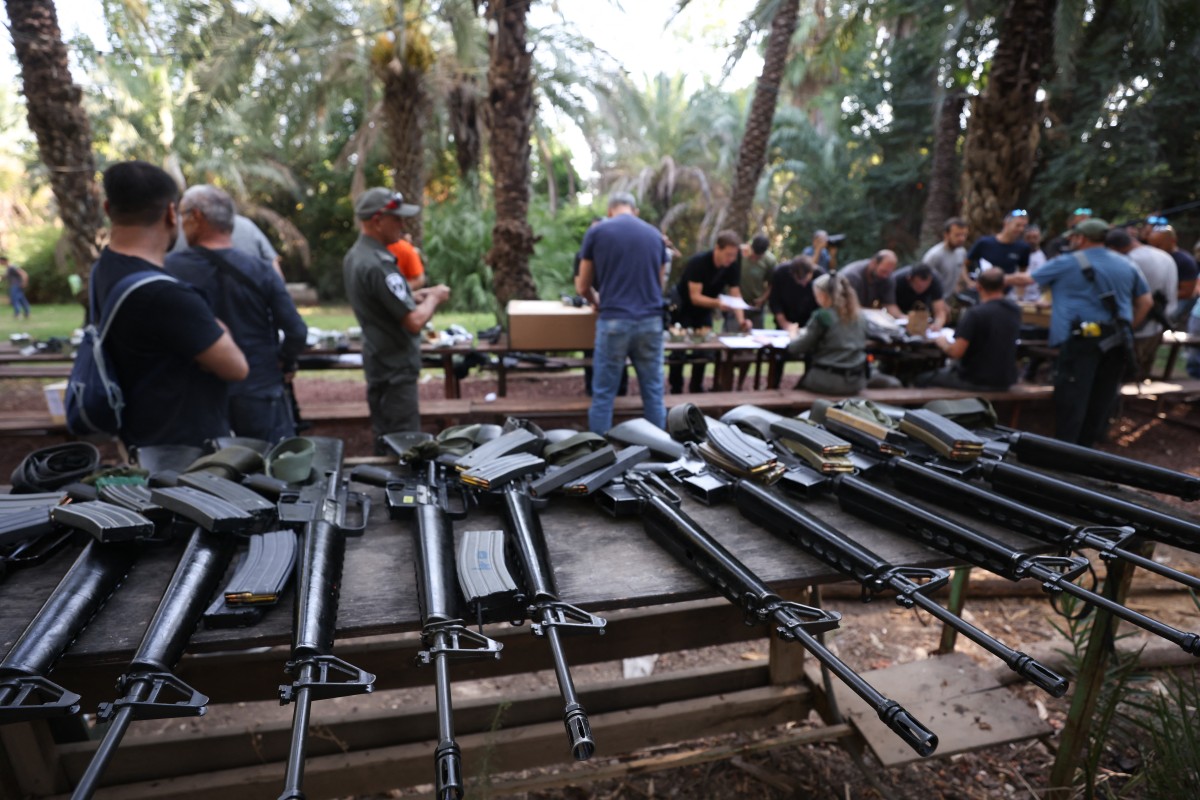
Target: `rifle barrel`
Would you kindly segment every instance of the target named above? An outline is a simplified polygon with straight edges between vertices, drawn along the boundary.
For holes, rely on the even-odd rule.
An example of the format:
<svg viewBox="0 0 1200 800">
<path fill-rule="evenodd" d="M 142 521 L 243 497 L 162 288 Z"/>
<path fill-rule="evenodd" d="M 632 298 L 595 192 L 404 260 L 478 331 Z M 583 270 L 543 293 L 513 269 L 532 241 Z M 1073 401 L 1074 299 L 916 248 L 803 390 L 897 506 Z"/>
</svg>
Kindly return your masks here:
<svg viewBox="0 0 1200 800">
<path fill-rule="evenodd" d="M 816 639 L 807 628 L 815 626 L 821 629 L 836 627 L 838 615 L 786 602 L 776 594 L 756 575 L 687 515 L 653 492 L 646 491 L 641 515 L 645 528 L 667 551 L 711 584 L 719 588 L 725 596 L 761 621 L 774 620 L 782 637 L 795 640 L 843 681 L 845 685 L 872 707 L 884 723 L 918 754 L 928 756 L 934 752 L 938 744 L 937 736 L 894 701 L 884 696 Z"/>
<path fill-rule="evenodd" d="M 1084 548 L 1096 549 L 1105 558 L 1118 558 L 1196 590 L 1200 590 L 1200 579 L 1145 557 L 1120 545 L 1117 541 L 1100 533 L 1098 529 L 1075 525 L 996 493 L 922 465 L 905 460 L 895 460 L 892 465 L 892 477 L 897 487 L 910 492 L 923 492 L 940 505 L 991 521 L 1010 530 L 1050 543 L 1073 549 Z M 1124 534 L 1120 529 L 1104 528 L 1120 537 Z"/>
<path fill-rule="evenodd" d="M 1200 656 L 1200 635 L 1179 630 L 1074 584 L 1070 580 L 1086 568 L 1087 562 L 1083 558 L 1032 555 L 947 519 L 923 506 L 897 497 L 857 477 L 845 476 L 835 480 L 835 493 L 843 507 L 855 514 L 874 521 L 1014 581 L 1029 578 L 1040 580 L 1048 591 L 1061 591 L 1109 611 L 1116 616 L 1176 644 L 1191 655 Z"/>
<path fill-rule="evenodd" d="M 1055 697 L 1062 697 L 1070 686 L 1067 680 L 1028 655 L 1012 648 L 933 601 L 926 593 L 945 583 L 948 574 L 940 570 L 907 569 L 895 566 L 772 490 L 743 480 L 736 489 L 737 504 L 744 516 L 777 535 L 785 537 L 795 545 L 861 583 L 867 591 L 875 592 L 889 587 L 897 592 L 897 602 L 903 605 L 916 605 L 964 635 L 1004 662 L 1009 668 Z M 915 582 L 914 575 L 927 579 L 924 583 Z"/>
<path fill-rule="evenodd" d="M 595 745 L 586 711 L 578 699 L 569 667 L 562 647 L 559 624 L 575 625 L 566 618 L 587 614 L 561 604 L 557 596 L 546 550 L 545 538 L 539 518 L 528 494 L 521 486 L 511 483 L 504 487 L 505 515 L 511 527 L 531 603 L 531 615 L 540 615 L 540 624 L 534 627 L 535 633 L 541 632 L 548 640 L 554 663 L 556 677 L 564 704 L 564 724 L 573 758 L 586 761 L 594 755 Z M 604 632 L 594 623 L 599 621 L 587 615 L 592 622 L 581 626 Z"/>
<path fill-rule="evenodd" d="M 104 737 L 72 793 L 72 800 L 90 800 L 96 791 L 99 781 L 116 751 L 133 719 L 133 708 L 126 706 L 115 714 Z"/>
</svg>

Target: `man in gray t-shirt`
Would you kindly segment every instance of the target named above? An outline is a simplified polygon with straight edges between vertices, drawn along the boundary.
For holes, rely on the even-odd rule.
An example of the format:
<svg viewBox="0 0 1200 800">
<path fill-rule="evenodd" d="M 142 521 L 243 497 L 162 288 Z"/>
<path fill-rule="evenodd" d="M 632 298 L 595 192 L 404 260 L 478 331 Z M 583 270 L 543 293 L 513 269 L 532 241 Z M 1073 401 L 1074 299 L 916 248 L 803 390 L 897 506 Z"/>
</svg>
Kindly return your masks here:
<svg viewBox="0 0 1200 800">
<path fill-rule="evenodd" d="M 363 359 L 372 429 L 377 438 L 387 433 L 420 430 L 417 383 L 420 370 L 420 332 L 440 304 L 449 299 L 450 291 L 444 284 L 412 291 L 397 268 L 395 259 L 386 248 L 403 236 L 403 218 L 420 212 L 417 206 L 405 203 L 402 194 L 383 188 L 372 188 L 361 194 L 355 203 L 355 214 L 361 226 L 360 236 L 344 258 L 343 267 L 347 295 L 364 336 Z M 377 440 L 377 452 L 383 451 Z"/>
<path fill-rule="evenodd" d="M 876 252 L 870 259 L 864 259 L 850 263 L 838 270 L 837 275 L 846 279 L 857 295 L 862 309 L 884 309 L 896 318 L 904 316 L 896 302 L 896 287 L 894 273 L 898 263 L 896 253 L 887 249 Z"/>
<path fill-rule="evenodd" d="M 968 232 L 968 225 L 962 218 L 952 217 L 945 221 L 943 229 L 943 241 L 936 244 L 927 250 L 921 261 L 932 269 L 942 285 L 945 299 L 952 297 L 956 292 L 966 255 L 965 243 Z"/>
</svg>

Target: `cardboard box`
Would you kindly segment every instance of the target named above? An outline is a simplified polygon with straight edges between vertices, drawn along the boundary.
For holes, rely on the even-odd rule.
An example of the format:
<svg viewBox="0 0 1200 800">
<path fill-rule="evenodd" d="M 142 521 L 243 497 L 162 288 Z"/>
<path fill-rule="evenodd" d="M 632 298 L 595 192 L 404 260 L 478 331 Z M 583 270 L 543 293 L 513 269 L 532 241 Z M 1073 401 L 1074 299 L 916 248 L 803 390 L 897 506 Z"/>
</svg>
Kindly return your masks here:
<svg viewBox="0 0 1200 800">
<path fill-rule="evenodd" d="M 595 337 L 595 311 L 587 306 L 580 308 L 564 304 L 560 301 L 535 301 L 513 300 L 508 303 L 507 310 L 509 326 L 508 333 L 509 348 L 529 350 L 581 350 L 593 348 Z"/>
<path fill-rule="evenodd" d="M 67 386 L 67 382 L 63 381 L 44 385 L 44 395 L 48 411 L 54 423 L 59 424 L 64 424 L 66 420 L 65 415 L 65 393 Z"/>
</svg>

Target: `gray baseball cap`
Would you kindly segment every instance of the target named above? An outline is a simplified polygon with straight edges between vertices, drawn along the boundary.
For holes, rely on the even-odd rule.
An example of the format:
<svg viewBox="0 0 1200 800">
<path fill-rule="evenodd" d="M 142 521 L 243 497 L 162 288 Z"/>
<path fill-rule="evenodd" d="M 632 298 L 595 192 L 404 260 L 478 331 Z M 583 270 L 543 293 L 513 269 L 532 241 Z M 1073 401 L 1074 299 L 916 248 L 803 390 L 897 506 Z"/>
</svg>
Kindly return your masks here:
<svg viewBox="0 0 1200 800">
<path fill-rule="evenodd" d="M 375 187 L 364 191 L 355 202 L 355 214 L 360 219 L 368 219 L 379 213 L 387 214 L 399 217 L 412 217 L 420 212 L 420 206 L 405 203 L 402 193 L 381 187 Z"/>
</svg>

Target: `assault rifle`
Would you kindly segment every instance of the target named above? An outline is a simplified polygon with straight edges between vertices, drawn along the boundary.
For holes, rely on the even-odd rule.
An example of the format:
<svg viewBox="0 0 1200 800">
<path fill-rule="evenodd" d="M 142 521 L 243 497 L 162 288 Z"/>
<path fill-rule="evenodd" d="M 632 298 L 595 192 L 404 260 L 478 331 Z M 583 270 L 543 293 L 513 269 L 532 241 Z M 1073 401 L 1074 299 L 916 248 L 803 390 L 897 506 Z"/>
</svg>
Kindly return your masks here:
<svg viewBox="0 0 1200 800">
<path fill-rule="evenodd" d="M 417 523 L 414 533 L 416 556 L 415 563 L 424 650 L 418 654 L 418 665 L 434 665 L 435 672 L 438 742 L 434 755 L 435 773 L 435 794 L 438 800 L 460 800 L 464 791 L 460 749 L 454 738 L 452 696 L 449 671 L 450 659 L 499 658 L 502 644 L 470 629 L 463 622 L 456 584 L 454 546 L 451 516 L 462 516 L 466 508 L 450 507 L 445 477 L 434 462 L 425 465 L 426 478 L 408 478 L 376 469 L 355 468 L 354 480 L 385 485 L 392 520 L 415 514 Z"/>
<path fill-rule="evenodd" d="M 946 570 L 896 566 L 773 491 L 748 481 L 738 481 L 735 490 L 735 499 L 741 514 L 765 529 L 792 542 L 828 565 L 851 577 L 863 586 L 864 600 L 887 589 L 896 591 L 896 603 L 905 608 L 917 606 L 970 639 L 1001 660 L 1014 672 L 1055 697 L 1062 697 L 1068 689 L 1068 680 L 1026 654 L 1008 646 L 933 601 L 929 596 L 948 582 L 949 574 Z"/>
<path fill-rule="evenodd" d="M 281 494 L 278 505 L 279 522 L 302 527 L 295 599 L 292 648 L 286 669 L 296 680 L 278 687 L 281 704 L 295 703 L 291 742 L 281 800 L 303 800 L 303 773 L 312 701 L 372 692 L 375 676 L 332 655 L 337 615 L 337 605 L 346 535 L 360 535 L 365 529 L 371 503 L 364 495 L 346 492 L 341 482 L 342 441 L 330 438 L 312 437 L 316 450 L 312 482 Z M 347 525 L 347 508 L 357 509 L 358 525 Z"/>
<path fill-rule="evenodd" d="M 1109 611 L 1115 616 L 1176 644 L 1191 655 L 1200 656 L 1200 635 L 1182 631 L 1128 608 L 1101 595 L 1076 585 L 1072 581 L 1087 569 L 1088 561 L 1081 557 L 1034 555 L 949 520 L 942 515 L 914 502 L 903 499 L 856 476 L 842 475 L 832 479 L 832 490 L 842 508 L 863 518 L 943 551 L 1013 581 L 1031 578 L 1041 581 L 1047 592 L 1062 592 Z"/>
<path fill-rule="evenodd" d="M 858 453 L 873 462 L 863 474 L 888 474 L 896 487 L 936 503 L 1068 550 L 1095 549 L 1105 561 L 1116 557 L 1194 589 L 1200 589 L 1200 579 L 1138 554 L 1128 546 L 1138 532 L 1154 537 L 1155 530 L 1164 529 L 1176 544 L 1193 529 L 1200 535 L 1200 526 L 1019 467 L 984 458 L 966 463 L 950 463 L 916 442 L 891 443 L 907 455 L 903 459 L 881 451 L 876 443 L 860 439 L 848 439 Z M 750 405 L 733 410 L 723 418 L 749 424 L 760 434 L 786 441 L 805 430 L 821 430 L 799 420 L 789 420 Z M 1079 525 L 1070 523 L 998 493 L 1017 495 L 1033 505 L 1050 505 L 1084 518 L 1101 516 L 1104 521 L 1138 520 L 1141 531 L 1128 525 Z M 992 492 L 968 479 L 975 474 L 999 474 Z M 1096 506 L 1115 509 L 1119 516 L 1105 515 L 1092 509 Z M 839 427 L 838 434 L 855 429 Z M 831 430 L 836 423 L 827 422 L 824 427 Z"/>
<path fill-rule="evenodd" d="M 881 721 L 922 757 L 932 754 L 938 745 L 937 737 L 896 702 L 884 696 L 817 640 L 815 634 L 837 628 L 840 614 L 784 600 L 689 516 L 679 509 L 680 498 L 655 475 L 630 471 L 622 485 L 608 487 L 597 495 L 601 505 L 615 515 L 630 513 L 640 516 L 649 535 L 666 550 L 746 612 L 748 622 L 771 623 L 780 637 L 787 641 L 796 641 L 876 711 Z"/>
<path fill-rule="evenodd" d="M 543 530 L 526 485 L 511 481 L 502 487 L 505 515 L 510 541 L 516 551 L 525 587 L 532 633 L 545 637 L 550 647 L 558 684 L 564 703 L 564 723 L 572 755 L 577 760 L 587 760 L 594 754 L 595 746 L 587 713 L 578 700 L 560 639 L 561 633 L 604 633 L 605 620 L 559 600 L 547 554 Z"/>
<path fill-rule="evenodd" d="M 734 500 L 741 514 L 770 532 L 785 539 L 863 585 L 864 600 L 889 588 L 896 592 L 896 602 L 907 609 L 916 605 L 960 632 L 1002 660 L 1012 670 L 1057 698 L 1066 693 L 1068 681 L 1031 657 L 1008 646 L 940 606 L 927 596 L 948 582 L 949 574 L 946 570 L 896 566 L 803 509 L 779 493 L 752 480 L 736 478 L 713 464 L 710 480 L 722 480 L 732 487 Z M 753 407 L 741 407 L 741 413 L 733 415 L 757 433 L 771 438 L 771 426 L 795 437 L 804 436 L 802 443 L 793 438 L 792 445 L 828 457 L 839 457 L 849 450 L 848 445 L 805 423 L 787 419 Z M 720 422 L 694 432 L 699 437 L 711 432 L 713 440 L 697 450 L 702 456 L 730 463 L 727 453 L 754 452 L 753 443 L 738 441 L 744 434 Z M 781 480 L 779 484 L 794 492 L 802 485 L 805 496 L 816 485 L 827 485 L 830 479 L 788 457 L 788 450 L 775 453 L 788 467 L 783 477 L 793 473 L 793 481 Z M 689 481 L 682 484 L 701 501 L 708 503 L 714 493 L 710 490 L 697 492 Z M 795 475 L 806 471 L 813 480 L 801 481 Z M 769 456 L 763 453 L 747 464 L 760 463 Z M 747 419 L 756 411 L 754 422 Z M 772 475 L 760 468 L 760 474 Z"/>
<path fill-rule="evenodd" d="M 85 800 L 93 795 L 101 777 L 131 723 L 140 720 L 203 715 L 209 700 L 170 672 L 182 655 L 209 598 L 228 565 L 234 546 L 233 537 L 213 533 L 196 527 L 129 666 L 118 682 L 118 690 L 123 695 L 113 702 L 101 704 L 96 717 L 109 723 L 108 730 L 72 795 L 73 800 Z"/>
</svg>

